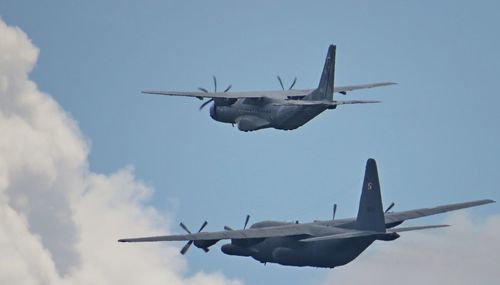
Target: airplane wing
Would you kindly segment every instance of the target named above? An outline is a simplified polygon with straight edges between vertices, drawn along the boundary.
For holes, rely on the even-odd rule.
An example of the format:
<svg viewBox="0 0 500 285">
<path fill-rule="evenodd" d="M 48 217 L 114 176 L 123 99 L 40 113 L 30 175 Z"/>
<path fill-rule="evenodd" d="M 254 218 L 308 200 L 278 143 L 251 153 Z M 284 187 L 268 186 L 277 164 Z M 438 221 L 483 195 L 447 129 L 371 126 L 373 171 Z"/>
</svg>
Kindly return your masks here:
<svg viewBox="0 0 500 285">
<path fill-rule="evenodd" d="M 167 241 L 182 241 L 211 240 L 234 239 L 252 239 L 278 237 L 293 236 L 321 236 L 326 235 L 341 234 L 352 231 L 352 230 L 320 225 L 302 224 L 290 224 L 286 225 L 276 226 L 261 228 L 254 228 L 239 230 L 230 230 L 214 232 L 203 232 L 188 234 L 145 237 L 123 239 L 117 240 L 120 242 L 144 242 Z"/>
<path fill-rule="evenodd" d="M 379 83 L 372 83 L 366 84 L 352 85 L 348 86 L 334 87 L 334 92 L 345 94 L 348 92 L 361 89 L 366 89 L 378 87 L 393 85 L 398 84 L 394 82 L 381 82 Z"/>
<path fill-rule="evenodd" d="M 191 92 L 169 91 L 142 91 L 142 93 L 147 94 L 163 95 L 176 96 L 180 96 L 202 98 L 226 98 L 233 99 L 256 98 L 263 98 L 282 99 L 286 99 L 290 97 L 299 97 L 306 96 L 314 90 L 310 89 L 311 90 L 296 90 L 274 91 L 259 91 L 237 92 L 216 92 L 218 93 L 210 92 Z"/>
<path fill-rule="evenodd" d="M 466 208 L 492 203 L 496 202 L 488 199 L 486 200 L 480 200 L 462 203 L 450 204 L 438 206 L 430 208 L 425 208 L 406 211 L 389 213 L 385 214 L 385 220 L 386 224 L 395 223 L 401 222 L 406 220 L 418 218 L 433 215 Z"/>
<path fill-rule="evenodd" d="M 191 97 L 200 98 L 226 98 L 233 99 L 256 98 L 286 99 L 306 96 L 315 90 L 313 89 L 309 89 L 297 90 L 294 89 L 290 90 L 268 91 L 257 91 L 235 92 L 207 92 L 197 91 L 193 92 L 173 91 L 142 91 L 142 93 L 147 94 Z M 382 82 L 380 83 L 375 83 L 355 85 L 335 87 L 334 92 L 345 94 L 348 92 L 356 90 L 372 88 L 397 84 L 392 82 Z M 355 104 L 353 103 L 338 103 L 341 104 Z M 373 102 L 359 102 L 362 103 L 375 103 Z"/>
<path fill-rule="evenodd" d="M 261 228 L 253 228 L 241 230 L 232 230 L 213 232 L 204 232 L 180 235 L 174 235 L 158 236 L 134 238 L 120 239 L 119 242 L 143 242 L 166 241 L 184 241 L 234 239 L 249 239 L 292 236 L 305 236 L 302 241 L 315 241 L 317 237 L 323 239 L 341 239 L 378 234 L 373 232 L 351 230 L 337 227 L 326 224 L 291 224 Z M 447 212 L 487 204 L 496 202 L 489 199 L 460 203 L 443 205 L 431 208 L 424 208 L 406 211 L 389 213 L 385 214 L 385 224 L 404 222 L 403 221 Z M 437 226 L 429 226 L 402 228 L 390 229 L 390 232 L 398 232 L 431 228 L 442 227 L 447 225 L 439 225 Z M 344 223 L 352 219 L 346 219 Z"/>
<path fill-rule="evenodd" d="M 478 206 L 491 203 L 495 203 L 495 200 L 486 199 L 484 200 L 480 200 L 461 203 L 443 205 L 430 208 L 424 208 L 405 211 L 385 213 L 385 221 L 386 225 L 394 223 L 398 224 L 410 219 L 414 219 L 427 216 L 434 215 L 451 211 L 472 207 Z M 319 223 L 319 224 L 333 226 L 340 226 L 354 222 L 356 218 L 343 218 L 345 219 L 340 219 L 324 221 L 315 221 Z"/>
<path fill-rule="evenodd" d="M 214 232 L 204 232 L 189 234 L 177 235 L 157 236 L 140 238 L 120 239 L 119 242 L 140 242 L 163 241 L 178 241 L 201 240 L 210 240 L 233 239 L 240 239 L 263 238 L 283 236 L 305 235 L 311 233 L 306 227 L 302 227 L 298 225 L 286 225 L 284 226 L 279 226 L 263 228 L 253 228 L 241 230 L 230 230 Z"/>
</svg>

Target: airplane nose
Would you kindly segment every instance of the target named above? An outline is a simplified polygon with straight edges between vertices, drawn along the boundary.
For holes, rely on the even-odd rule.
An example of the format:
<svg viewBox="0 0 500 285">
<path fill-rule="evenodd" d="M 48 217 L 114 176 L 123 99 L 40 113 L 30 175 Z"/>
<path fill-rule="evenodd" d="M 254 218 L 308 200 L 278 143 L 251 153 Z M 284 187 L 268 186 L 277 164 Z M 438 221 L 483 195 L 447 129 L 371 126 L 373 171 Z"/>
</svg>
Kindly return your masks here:
<svg viewBox="0 0 500 285">
<path fill-rule="evenodd" d="M 217 120 L 216 111 L 215 103 L 214 105 L 213 103 L 210 107 L 210 115 L 212 119 Z"/>
</svg>

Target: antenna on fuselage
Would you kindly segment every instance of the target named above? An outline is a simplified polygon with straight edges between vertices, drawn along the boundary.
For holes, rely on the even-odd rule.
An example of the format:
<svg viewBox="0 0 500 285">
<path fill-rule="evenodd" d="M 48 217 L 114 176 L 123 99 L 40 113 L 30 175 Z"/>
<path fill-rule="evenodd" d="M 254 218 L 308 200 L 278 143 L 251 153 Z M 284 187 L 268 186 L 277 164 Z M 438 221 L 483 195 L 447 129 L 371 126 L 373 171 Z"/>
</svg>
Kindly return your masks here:
<svg viewBox="0 0 500 285">
<path fill-rule="evenodd" d="M 333 206 L 333 213 L 332 220 L 336 219 L 335 218 L 336 213 L 337 209 L 337 205 L 336 202 Z"/>
</svg>

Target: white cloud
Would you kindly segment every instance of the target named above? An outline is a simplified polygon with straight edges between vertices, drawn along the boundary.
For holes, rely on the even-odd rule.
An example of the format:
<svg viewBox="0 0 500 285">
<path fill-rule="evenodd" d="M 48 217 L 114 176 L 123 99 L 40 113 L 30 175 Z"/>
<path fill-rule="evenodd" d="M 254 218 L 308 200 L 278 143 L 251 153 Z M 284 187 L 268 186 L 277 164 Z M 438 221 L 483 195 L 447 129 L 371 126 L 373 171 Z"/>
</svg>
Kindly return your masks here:
<svg viewBox="0 0 500 285">
<path fill-rule="evenodd" d="M 323 284 L 377 284 L 402 283 L 410 285 L 433 284 L 500 284 L 500 275 L 498 268 L 500 261 L 500 216 L 492 216 L 481 222 L 471 220 L 467 214 L 462 212 L 450 216 L 445 223 L 452 225 L 452 227 L 441 229 L 402 233 L 400 239 L 392 242 L 377 242 L 353 262 L 343 267 L 335 268 L 328 276 Z"/>
<path fill-rule="evenodd" d="M 116 243 L 116 239 L 124 234 L 138 234 L 165 233 L 166 221 L 160 217 L 154 208 L 146 206 L 152 190 L 135 179 L 132 168 L 126 168 L 110 175 L 93 173 L 88 170 L 88 145 L 81 134 L 77 125 L 51 97 L 39 91 L 35 83 L 29 80 L 28 75 L 37 60 L 38 50 L 19 28 L 9 27 L 0 18 L 0 159 L 0 264 L 0 284 L 236 284 L 240 284 L 235 280 L 229 280 L 220 273 L 197 273 L 190 277 L 185 277 L 186 262 L 175 247 L 165 244 L 154 244 L 131 246 Z"/>
</svg>

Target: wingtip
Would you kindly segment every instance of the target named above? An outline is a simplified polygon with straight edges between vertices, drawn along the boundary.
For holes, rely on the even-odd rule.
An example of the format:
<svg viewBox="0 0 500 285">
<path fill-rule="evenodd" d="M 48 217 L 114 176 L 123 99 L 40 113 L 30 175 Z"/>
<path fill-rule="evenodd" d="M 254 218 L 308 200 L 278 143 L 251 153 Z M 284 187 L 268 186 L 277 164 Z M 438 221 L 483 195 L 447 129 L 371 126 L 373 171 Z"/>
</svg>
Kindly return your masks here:
<svg viewBox="0 0 500 285">
<path fill-rule="evenodd" d="M 382 81 L 381 86 L 387 86 L 396 85 L 399 83 L 395 82 L 383 82 Z"/>
<path fill-rule="evenodd" d="M 142 90 L 141 93 L 144 94 L 159 95 L 161 95 L 161 91 L 151 90 Z"/>
<path fill-rule="evenodd" d="M 483 205 L 492 203 L 496 203 L 496 201 L 491 199 L 485 199 L 481 200 L 474 201 L 479 204 L 477 205 Z"/>
</svg>

